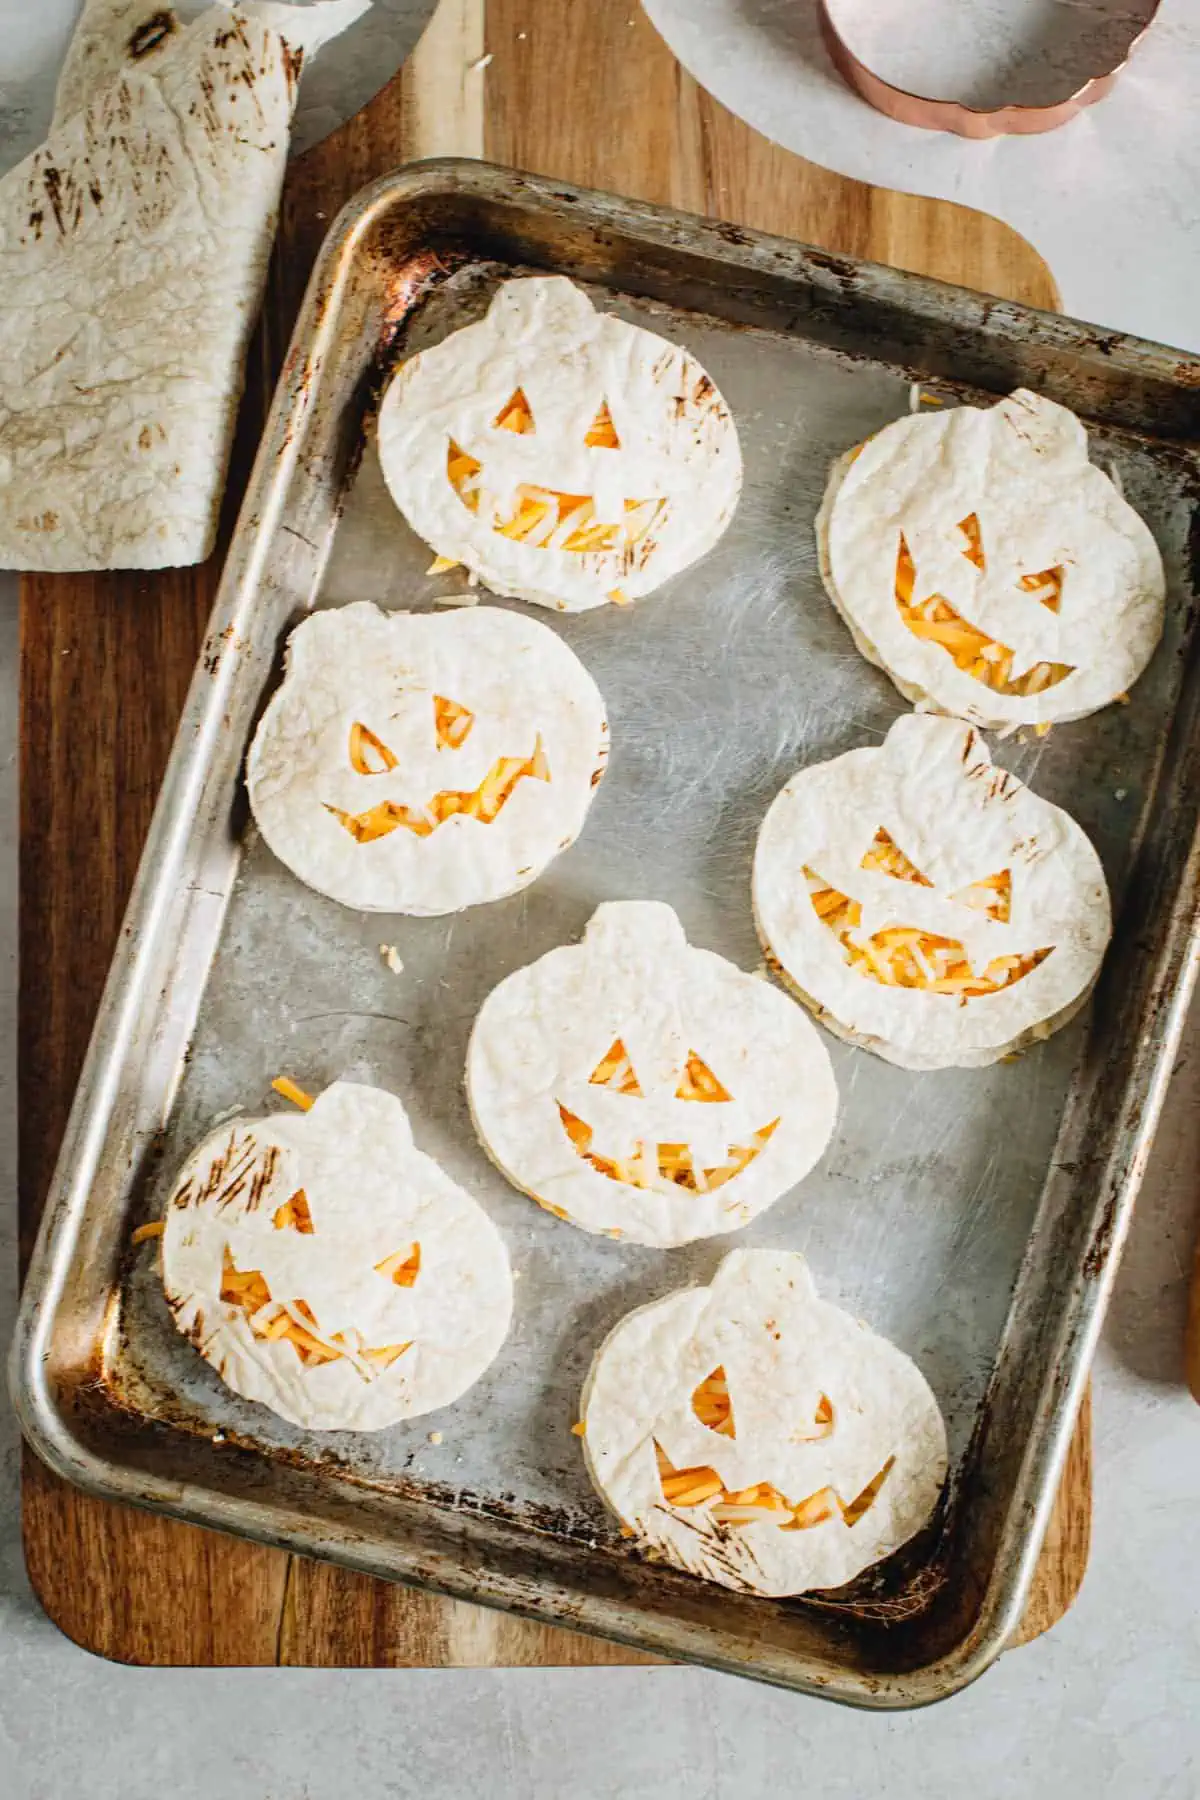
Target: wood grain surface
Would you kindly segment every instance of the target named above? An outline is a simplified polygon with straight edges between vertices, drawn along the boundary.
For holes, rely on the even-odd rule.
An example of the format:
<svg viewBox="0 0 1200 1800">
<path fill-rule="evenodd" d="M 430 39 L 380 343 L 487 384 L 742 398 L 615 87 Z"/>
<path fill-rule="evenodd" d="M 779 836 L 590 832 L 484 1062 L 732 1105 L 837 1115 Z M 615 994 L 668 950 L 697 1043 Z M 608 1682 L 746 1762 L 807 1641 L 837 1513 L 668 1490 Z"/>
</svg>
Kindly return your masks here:
<svg viewBox="0 0 1200 1800">
<path fill-rule="evenodd" d="M 24 577 L 21 590 L 20 1198 L 23 1259 L 28 1254 L 123 909 L 213 595 L 237 498 L 312 259 L 334 213 L 365 181 L 417 155 L 472 154 L 755 226 L 1048 307 L 1058 301 L 1052 277 L 1035 252 L 1005 225 L 958 207 L 873 189 L 798 160 L 755 134 L 694 86 L 631 0 L 444 0 L 412 60 L 367 109 L 291 167 L 262 325 L 251 357 L 222 542 L 205 568 L 156 574 Z M 73 1640 L 117 1661 L 158 1665 L 462 1666 L 624 1663 L 640 1659 L 611 1645 L 401 1588 L 93 1499 L 67 1487 L 27 1453 L 23 1473 L 23 1533 L 30 1578 L 48 1613 Z M 1070 1606 L 1086 1566 L 1090 1520 L 1090 1418 L 1084 1406 L 1019 1642 L 1047 1628 Z"/>
</svg>

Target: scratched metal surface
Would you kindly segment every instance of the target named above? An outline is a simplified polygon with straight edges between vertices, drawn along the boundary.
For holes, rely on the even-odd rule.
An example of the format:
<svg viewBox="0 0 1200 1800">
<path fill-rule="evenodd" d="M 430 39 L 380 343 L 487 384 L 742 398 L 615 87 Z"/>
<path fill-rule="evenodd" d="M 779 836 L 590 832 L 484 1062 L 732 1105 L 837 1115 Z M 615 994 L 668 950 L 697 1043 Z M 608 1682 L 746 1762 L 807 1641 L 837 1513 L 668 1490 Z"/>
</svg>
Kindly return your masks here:
<svg viewBox="0 0 1200 1800">
<path fill-rule="evenodd" d="M 796 768 L 878 740 L 905 705 L 887 679 L 859 656 L 820 587 L 811 522 L 833 458 L 910 407 L 911 368 L 877 352 L 873 333 L 835 349 L 818 330 L 759 328 L 597 287 L 599 303 L 685 344 L 707 367 L 734 410 L 746 461 L 745 491 L 731 529 L 709 558 L 635 605 L 564 618 L 535 609 L 583 659 L 608 701 L 613 744 L 609 768 L 580 841 L 522 895 L 441 921 L 355 914 L 307 890 L 267 852 L 246 820 L 235 771 L 286 631 L 309 597 L 326 608 L 368 598 L 388 607 L 429 608 L 462 577 L 426 575 L 429 556 L 388 499 L 377 463 L 363 380 L 343 380 L 339 403 L 366 447 L 330 542 L 310 537 L 319 511 L 297 475 L 278 514 L 261 524 L 261 474 L 248 526 L 280 560 L 258 564 L 257 585 L 218 637 L 246 655 L 227 677 L 214 649 L 213 679 L 227 679 L 235 741 L 207 752 L 216 801 L 180 863 L 192 880 L 169 992 L 175 1035 L 139 1069 L 141 1115 L 159 1113 L 157 1142 L 110 1178 L 107 1204 L 66 1190 L 80 1142 L 68 1140 L 59 1217 L 46 1233 L 60 1284 L 81 1242 L 113 1249 L 130 1224 L 161 1210 L 176 1166 L 216 1119 L 278 1105 L 269 1082 L 280 1071 L 315 1089 L 343 1074 L 394 1088 L 409 1109 L 417 1142 L 480 1200 L 503 1231 L 518 1275 L 513 1331 L 491 1370 L 451 1409 L 377 1434 L 306 1434 L 233 1395 L 172 1328 L 150 1251 L 120 1258 L 115 1302 L 103 1289 L 102 1386 L 126 1411 L 206 1439 L 220 1432 L 262 1454 L 256 1489 L 270 1499 L 272 1470 L 336 1468 L 368 1493 L 401 1493 L 519 1524 L 625 1564 L 631 1556 L 590 1487 L 571 1428 L 588 1362 L 609 1328 L 630 1308 L 687 1282 L 705 1281 L 734 1244 L 786 1245 L 808 1255 L 821 1289 L 901 1345 L 926 1371 L 947 1416 L 953 1469 L 963 1468 L 1007 1328 L 1035 1331 L 1016 1285 L 1042 1195 L 1081 1060 L 1109 1050 L 1090 1014 L 1016 1062 L 981 1070 L 910 1074 L 827 1037 L 842 1099 L 837 1134 L 816 1171 L 743 1233 L 665 1252 L 593 1238 L 549 1216 L 505 1184 L 473 1136 L 461 1083 L 469 1029 L 481 1001 L 504 975 L 579 934 L 596 905 L 611 898 L 661 898 L 677 908 L 690 938 L 753 970 L 761 964 L 748 901 L 754 836 L 769 801 Z M 1141 432 L 1095 424 L 1091 446 L 1150 524 L 1166 558 L 1171 593 L 1164 641 L 1129 703 L 1037 739 L 996 743 L 997 759 L 1080 819 L 1103 857 L 1119 917 L 1184 677 L 1194 465 Z M 470 259 L 408 310 L 390 358 L 435 341 L 480 313 L 505 266 Z M 167 1494 L 144 1477 L 139 1499 L 267 1534 L 261 1517 L 241 1516 L 219 1448 L 204 1466 L 203 1493 Z M 387 1532 L 359 1551 L 290 1523 L 282 1540 L 388 1570 Z M 865 1696 L 807 1660 L 771 1677 Z M 1048 1270 L 1045 1255 L 1023 1282 L 1036 1294 L 1066 1292 L 1076 1269 Z M 986 394 L 945 377 L 929 388 L 949 404 Z M 1045 1471 L 1024 1523 L 1028 1534 L 1049 1503 Z M 287 532 L 313 553 L 289 579 Z M 354 351 L 359 377 L 378 340 L 368 329 Z M 392 974 L 379 946 L 395 945 L 404 971 Z M 601 1626 L 635 1638 L 644 1627 L 601 1619 Z M 94 1463 L 80 1479 L 119 1489 Z M 276 444 L 289 442 L 286 407 L 276 416 Z M 101 1463 L 121 1468 L 116 1440 Z"/>
</svg>

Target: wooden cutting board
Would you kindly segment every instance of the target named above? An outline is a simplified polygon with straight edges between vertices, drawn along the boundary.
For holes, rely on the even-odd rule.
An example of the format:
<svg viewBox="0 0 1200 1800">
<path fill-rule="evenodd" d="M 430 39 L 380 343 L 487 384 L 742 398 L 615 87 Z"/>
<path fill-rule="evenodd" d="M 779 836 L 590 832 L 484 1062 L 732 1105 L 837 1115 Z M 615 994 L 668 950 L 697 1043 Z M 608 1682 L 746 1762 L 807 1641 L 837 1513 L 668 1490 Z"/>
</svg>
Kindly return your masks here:
<svg viewBox="0 0 1200 1800">
<path fill-rule="evenodd" d="M 340 204 L 371 178 L 416 156 L 465 153 L 731 220 L 1051 308 L 1058 302 L 1052 275 L 1031 247 L 1000 222 L 949 204 L 876 190 L 801 161 L 758 136 L 694 86 L 632 0 L 443 0 L 413 59 L 370 106 L 291 167 L 262 326 L 251 357 L 223 538 L 225 542 L 298 303 L 317 248 Z M 223 546 L 205 568 L 179 572 L 24 578 L 21 590 L 20 1193 L 23 1260 L 28 1256 L 111 952 L 221 568 Z M 651 1660 L 591 1639 L 398 1587 L 97 1500 L 70 1488 L 25 1454 L 22 1523 L 29 1576 L 49 1616 L 75 1641 L 114 1660 L 159 1665 L 490 1666 L 624 1663 Z M 1084 1404 L 1019 1642 L 1045 1631 L 1071 1605 L 1086 1566 L 1090 1526 L 1090 1407 Z"/>
</svg>

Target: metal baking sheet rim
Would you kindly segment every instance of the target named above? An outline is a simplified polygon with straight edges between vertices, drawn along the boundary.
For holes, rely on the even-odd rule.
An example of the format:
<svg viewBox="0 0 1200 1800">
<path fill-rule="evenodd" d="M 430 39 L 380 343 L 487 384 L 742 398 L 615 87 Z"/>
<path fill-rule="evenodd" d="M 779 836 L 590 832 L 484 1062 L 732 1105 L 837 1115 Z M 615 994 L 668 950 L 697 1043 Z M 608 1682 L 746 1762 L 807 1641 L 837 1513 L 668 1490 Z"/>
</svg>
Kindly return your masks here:
<svg viewBox="0 0 1200 1800">
<path fill-rule="evenodd" d="M 608 1637 L 636 1648 L 873 1709 L 910 1709 L 949 1696 L 977 1678 L 1006 1646 L 1026 1599 L 1200 963 L 1200 835 L 1193 836 L 1143 1005 L 1143 1052 L 1125 1089 L 1107 1168 L 1089 1221 L 1090 1244 L 1057 1320 L 1055 1378 L 1043 1389 L 982 1597 L 966 1635 L 944 1657 L 899 1674 L 864 1675 L 760 1644 L 752 1657 L 735 1654 L 701 1622 L 635 1615 L 607 1595 L 576 1595 L 568 1606 L 551 1590 L 442 1558 L 436 1567 L 410 1546 L 346 1531 L 313 1532 L 311 1515 L 189 1482 L 166 1481 L 96 1453 L 78 1436 L 50 1386 L 49 1341 L 89 1191 L 114 1122 L 121 1066 L 177 899 L 174 884 L 202 806 L 204 778 L 238 672 L 238 625 L 253 607 L 291 475 L 304 452 L 303 422 L 315 406 L 322 362 L 335 336 L 354 256 L 367 233 L 395 206 L 464 194 L 536 207 L 562 203 L 602 241 L 607 228 L 665 251 L 687 246 L 750 275 L 808 274 L 836 285 L 849 272 L 878 295 L 929 315 L 954 303 L 959 323 L 991 336 L 1022 319 L 1049 342 L 1077 332 L 1080 345 L 1099 342 L 1089 328 L 922 278 L 812 250 L 779 238 L 474 162 L 448 158 L 407 167 L 364 188 L 336 219 L 315 267 L 282 372 L 159 798 L 74 1100 L 27 1278 L 8 1367 L 13 1401 L 25 1439 L 55 1472 L 89 1492 L 549 1623 Z M 1200 363 L 1159 346 L 1103 334 L 1102 356 L 1129 355 L 1160 380 L 1200 386 Z M 488 1529 L 524 1538 L 519 1526 L 488 1520 Z M 130 1164 L 150 1147 L 145 1140 L 130 1147 Z"/>
</svg>

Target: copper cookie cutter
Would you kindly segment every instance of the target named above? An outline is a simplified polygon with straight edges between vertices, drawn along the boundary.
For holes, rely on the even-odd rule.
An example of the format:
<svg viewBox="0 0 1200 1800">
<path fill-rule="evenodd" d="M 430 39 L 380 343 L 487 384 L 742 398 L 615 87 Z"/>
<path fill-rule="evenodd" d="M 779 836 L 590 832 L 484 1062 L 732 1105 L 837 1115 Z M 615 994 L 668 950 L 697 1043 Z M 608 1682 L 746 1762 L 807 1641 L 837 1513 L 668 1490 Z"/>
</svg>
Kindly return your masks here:
<svg viewBox="0 0 1200 1800">
<path fill-rule="evenodd" d="M 950 132 L 974 140 L 1006 135 L 1030 135 L 1056 129 L 1108 94 L 1136 48 L 1150 30 L 1162 0 L 1143 0 L 1144 18 L 1129 42 L 1124 54 L 1115 65 L 1094 75 L 1064 99 L 1043 105 L 1012 104 L 994 108 L 976 108 L 956 100 L 936 98 L 910 92 L 884 80 L 852 51 L 838 28 L 833 15 L 834 0 L 817 0 L 820 28 L 833 63 L 847 84 L 879 111 L 900 122 L 927 129 Z"/>
</svg>

